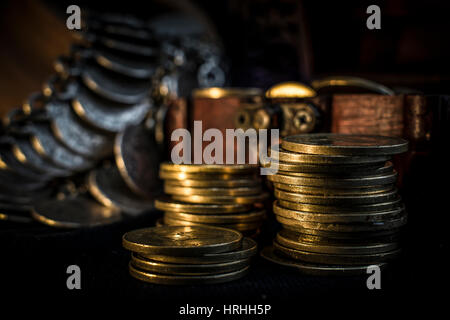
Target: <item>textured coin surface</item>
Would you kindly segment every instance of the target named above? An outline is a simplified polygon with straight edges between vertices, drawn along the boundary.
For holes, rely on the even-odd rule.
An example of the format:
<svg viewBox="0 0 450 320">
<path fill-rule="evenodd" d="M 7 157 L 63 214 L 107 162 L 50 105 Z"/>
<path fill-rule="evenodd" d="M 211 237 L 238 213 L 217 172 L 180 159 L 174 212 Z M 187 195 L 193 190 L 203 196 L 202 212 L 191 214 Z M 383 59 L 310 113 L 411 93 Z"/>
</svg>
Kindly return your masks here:
<svg viewBox="0 0 450 320">
<path fill-rule="evenodd" d="M 216 179 L 210 180 L 195 180 L 189 179 L 181 180 L 169 179 L 165 180 L 165 184 L 170 186 L 191 187 L 216 188 L 223 188 L 246 187 L 256 187 L 262 184 L 262 180 L 254 178 L 256 179 L 247 179 L 225 180 L 220 180 Z"/>
<path fill-rule="evenodd" d="M 296 135 L 285 137 L 282 142 L 282 147 L 287 150 L 294 152 L 324 155 L 341 155 L 356 156 L 379 155 L 391 155 L 406 152 L 408 148 L 408 143 L 405 139 L 391 137 L 364 135 L 351 135 L 327 133 L 318 133 L 314 134 Z"/>
<path fill-rule="evenodd" d="M 130 262 L 129 268 L 130 274 L 135 278 L 142 281 L 153 283 L 171 285 L 177 285 L 200 284 L 207 284 L 220 283 L 232 281 L 240 278 L 246 275 L 248 272 L 249 267 L 248 266 L 240 270 L 222 274 L 195 276 L 162 275 L 162 274 L 151 273 L 140 270 L 132 266 Z"/>
<path fill-rule="evenodd" d="M 229 223 L 223 224 L 208 222 L 196 222 L 188 220 L 174 219 L 166 215 L 163 218 L 163 220 L 165 225 L 176 226 L 213 226 L 225 228 L 243 232 L 253 231 L 258 229 L 262 226 L 262 221 L 257 221 L 237 223 Z"/>
<path fill-rule="evenodd" d="M 222 224 L 231 223 L 242 223 L 259 221 L 265 218 L 265 212 L 266 211 L 262 210 L 245 213 L 238 214 L 216 215 L 204 215 L 184 213 L 170 212 L 166 212 L 165 216 L 169 218 L 189 221 L 203 223 L 224 223 Z"/>
<path fill-rule="evenodd" d="M 324 197 L 331 196 L 343 195 L 350 196 L 359 196 L 368 195 L 387 192 L 392 190 L 394 187 L 394 185 L 384 185 L 371 187 L 349 188 L 331 188 L 319 187 L 305 186 L 284 184 L 278 183 L 274 183 L 273 186 L 277 189 L 297 193 L 316 195 L 320 195 Z"/>
<path fill-rule="evenodd" d="M 142 255 L 145 257 L 152 260 L 157 261 L 169 263 L 190 264 L 203 264 L 220 263 L 241 260 L 249 259 L 257 253 L 257 243 L 251 238 L 246 237 L 242 239 L 242 243 L 240 247 L 232 251 L 227 252 L 210 254 L 206 254 L 198 256 L 181 256 L 159 255 Z"/>
<path fill-rule="evenodd" d="M 217 173 L 240 174 L 249 174 L 254 173 L 258 170 L 258 166 L 254 165 L 209 165 L 205 164 L 197 165 L 194 164 L 190 165 L 183 164 L 161 163 L 161 170 L 165 171 L 169 171 L 191 173 Z"/>
<path fill-rule="evenodd" d="M 183 196 L 173 195 L 173 199 L 184 202 L 191 203 L 203 203 L 218 204 L 227 203 L 248 204 L 252 204 L 261 202 L 267 199 L 269 195 L 265 192 L 260 194 L 255 195 L 243 196 L 201 196 L 197 195 Z"/>
<path fill-rule="evenodd" d="M 54 199 L 40 202 L 35 205 L 32 211 L 32 216 L 38 221 L 51 226 L 68 228 L 91 227 L 113 223 L 121 220 L 121 216 L 120 211 L 112 208 L 108 208 L 101 205 L 94 201 L 81 196 L 73 198 L 68 198 L 61 200 Z"/>
<path fill-rule="evenodd" d="M 254 175 L 240 175 L 225 173 L 196 173 L 176 172 L 172 171 L 160 170 L 159 175 L 160 178 L 166 180 L 187 180 L 185 179 L 194 180 L 208 181 L 221 180 L 235 180 L 236 178 L 248 180 L 254 179 L 257 177 Z"/>
<path fill-rule="evenodd" d="M 239 232 L 227 229 L 215 227 L 197 226 L 188 227 L 176 226 L 165 226 L 161 227 L 157 227 L 134 230 L 123 235 L 122 242 L 124 247 L 129 250 L 140 253 L 147 254 L 199 255 L 207 253 L 217 253 L 229 251 L 236 249 L 241 245 L 242 236 Z"/>
<path fill-rule="evenodd" d="M 239 187 L 231 188 L 199 187 L 183 187 L 173 186 L 169 184 L 165 183 L 164 186 L 164 192 L 167 194 L 185 196 L 194 195 L 217 196 L 243 196 L 257 194 L 262 192 L 262 188 L 260 186 L 252 187 Z"/>
<path fill-rule="evenodd" d="M 137 268 L 146 271 L 160 274 L 175 275 L 199 275 L 218 274 L 236 271 L 250 265 L 249 259 L 228 262 L 209 264 L 178 264 L 161 262 L 148 259 L 137 254 L 133 253 L 131 263 Z"/>
<path fill-rule="evenodd" d="M 205 204 L 201 203 L 195 204 L 187 203 L 174 200 L 167 197 L 163 197 L 155 200 L 155 207 L 160 210 L 164 211 L 181 212 L 187 213 L 210 214 L 229 214 L 249 211 L 252 207 L 250 205 L 246 205 L 230 203 L 226 204 Z"/>
</svg>

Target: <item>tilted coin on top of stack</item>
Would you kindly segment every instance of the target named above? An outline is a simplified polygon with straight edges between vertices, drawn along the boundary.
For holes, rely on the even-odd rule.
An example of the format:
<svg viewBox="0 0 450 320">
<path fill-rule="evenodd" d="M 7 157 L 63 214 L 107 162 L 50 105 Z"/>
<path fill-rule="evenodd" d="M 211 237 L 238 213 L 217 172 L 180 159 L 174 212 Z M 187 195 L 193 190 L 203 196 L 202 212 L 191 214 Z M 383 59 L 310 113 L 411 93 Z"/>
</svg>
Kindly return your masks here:
<svg viewBox="0 0 450 320">
<path fill-rule="evenodd" d="M 278 173 L 267 177 L 274 185 L 276 200 L 273 205 L 273 210 L 277 220 L 282 225 L 282 229 L 277 235 L 272 247 L 265 248 L 261 253 L 263 257 L 276 263 L 297 268 L 306 273 L 319 274 L 344 274 L 365 273 L 368 265 L 383 266 L 399 254 L 399 230 L 406 222 L 406 212 L 395 187 L 397 174 L 389 160 L 392 155 L 407 151 L 408 143 L 404 139 L 378 136 L 330 134 L 305 134 L 285 137 L 282 142 L 280 151 L 271 151 L 271 161 L 277 161 L 279 168 Z"/>
<path fill-rule="evenodd" d="M 164 192 L 170 196 L 163 197 L 155 201 L 155 207 L 165 212 L 162 223 L 168 225 L 183 225 L 187 226 L 202 225 L 210 225 L 224 227 L 240 231 L 247 235 L 252 236 L 258 234 L 260 228 L 265 217 L 265 211 L 261 203 L 269 196 L 262 189 L 260 180 L 257 175 L 259 168 L 254 165 L 194 165 L 163 163 L 160 167 L 160 176 L 164 181 Z"/>
<path fill-rule="evenodd" d="M 257 246 L 256 242 L 249 238 L 244 238 L 240 232 L 223 228 L 204 226 L 162 226 L 135 230 L 124 234 L 122 241 L 124 247 L 132 252 L 131 260 L 129 264 L 129 272 L 134 278 L 151 283 L 179 285 L 186 284 L 204 284 L 225 282 L 235 280 L 247 274 L 250 264 L 250 258 L 256 254 Z"/>
</svg>

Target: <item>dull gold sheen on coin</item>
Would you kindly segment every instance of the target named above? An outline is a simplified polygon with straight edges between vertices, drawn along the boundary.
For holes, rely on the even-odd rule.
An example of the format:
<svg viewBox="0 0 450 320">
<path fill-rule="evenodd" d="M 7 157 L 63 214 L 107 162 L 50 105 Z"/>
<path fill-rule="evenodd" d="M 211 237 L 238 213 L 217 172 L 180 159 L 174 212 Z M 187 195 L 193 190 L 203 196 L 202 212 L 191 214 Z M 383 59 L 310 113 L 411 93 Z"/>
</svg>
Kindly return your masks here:
<svg viewBox="0 0 450 320">
<path fill-rule="evenodd" d="M 191 180 L 193 179 L 177 180 L 173 179 L 173 180 L 168 179 L 164 181 L 168 185 L 173 186 L 186 187 L 190 187 L 223 188 L 246 187 L 256 187 L 261 185 L 261 180 L 256 178 L 252 179 L 247 179 L 225 180 L 218 180 L 214 179 L 206 180 Z"/>
<path fill-rule="evenodd" d="M 164 180 L 187 180 L 185 179 L 194 180 L 205 180 L 209 181 L 214 180 L 227 180 L 246 179 L 255 179 L 257 175 L 251 174 L 241 175 L 226 173 L 191 173 L 170 171 L 164 170 L 159 170 L 159 177 Z"/>
<path fill-rule="evenodd" d="M 187 203 L 174 200 L 167 197 L 166 197 L 155 200 L 155 207 L 160 210 L 164 211 L 179 212 L 189 213 L 208 214 L 227 214 L 245 212 L 251 210 L 251 206 L 249 205 L 236 204 L 232 203 L 220 204 L 214 204 L 192 203 Z"/>
<path fill-rule="evenodd" d="M 164 192 L 168 194 L 174 195 L 187 196 L 193 195 L 216 196 L 243 196 L 256 194 L 261 193 L 262 189 L 260 186 L 252 187 L 247 187 L 225 188 L 216 188 L 210 187 L 206 188 L 196 187 L 183 187 L 175 186 L 165 183 L 164 186 Z"/>
<path fill-rule="evenodd" d="M 198 255 L 208 253 L 217 253 L 229 251 L 236 249 L 241 245 L 242 238 L 242 234 L 236 231 L 218 227 L 194 226 L 185 227 L 181 226 L 163 226 L 134 230 L 123 235 L 122 242 L 124 247 L 129 250 L 134 252 L 146 254 L 189 255 Z"/>
<path fill-rule="evenodd" d="M 189 221 L 203 223 L 224 223 L 222 224 L 231 223 L 241 223 L 254 222 L 261 221 L 265 216 L 265 211 L 263 210 L 239 214 L 217 215 L 203 215 L 183 213 L 173 212 L 166 212 L 165 216 L 169 218 Z"/>
<path fill-rule="evenodd" d="M 176 200 L 189 203 L 194 203 L 217 204 L 227 203 L 248 204 L 252 204 L 262 202 L 268 198 L 269 194 L 265 192 L 263 193 L 254 195 L 242 196 L 202 196 L 198 195 L 182 196 L 175 195 L 172 197 Z"/>
<path fill-rule="evenodd" d="M 240 174 L 250 174 L 255 172 L 258 170 L 258 166 L 254 165 L 229 165 L 225 164 L 221 165 L 217 164 L 199 164 L 201 165 L 193 164 L 182 164 L 162 163 L 160 167 L 162 171 L 176 172 L 193 173 L 217 173 Z"/>
<path fill-rule="evenodd" d="M 408 142 L 401 138 L 366 135 L 352 135 L 328 133 L 315 133 L 317 134 L 296 135 L 285 137 L 282 142 L 282 148 L 294 152 L 311 154 L 324 155 L 364 156 L 371 155 L 391 155 L 406 152 L 408 148 Z"/>
</svg>

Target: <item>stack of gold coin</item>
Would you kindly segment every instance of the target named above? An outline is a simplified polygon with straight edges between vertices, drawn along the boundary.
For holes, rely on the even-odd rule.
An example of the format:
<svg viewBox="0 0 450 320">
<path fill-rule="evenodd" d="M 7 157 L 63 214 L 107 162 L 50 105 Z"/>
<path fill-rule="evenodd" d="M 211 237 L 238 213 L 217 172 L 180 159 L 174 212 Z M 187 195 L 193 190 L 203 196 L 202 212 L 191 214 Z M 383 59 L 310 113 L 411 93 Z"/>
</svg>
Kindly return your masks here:
<svg viewBox="0 0 450 320">
<path fill-rule="evenodd" d="M 129 272 L 133 277 L 143 281 L 160 284 L 171 284 L 175 285 L 188 284 L 200 284 L 226 282 L 240 278 L 247 274 L 252 256 L 256 255 L 257 247 L 256 242 L 249 238 L 244 238 L 240 232 L 234 230 L 216 227 L 198 226 L 164 226 L 135 230 L 124 234 L 122 241 L 124 248 L 132 251 L 131 260 L 129 264 Z"/>
<path fill-rule="evenodd" d="M 165 212 L 160 225 L 181 225 L 185 226 L 208 225 L 229 228 L 239 231 L 249 236 L 257 235 L 265 217 L 265 211 L 261 203 L 269 196 L 263 191 L 261 181 L 257 174 L 259 169 L 256 165 L 192 165 L 164 163 L 160 165 L 160 178 L 164 180 L 164 188 L 165 196 L 155 201 L 156 208 Z"/>
<path fill-rule="evenodd" d="M 282 226 L 282 230 L 278 233 L 272 247 L 265 248 L 262 253 L 263 257 L 280 264 L 295 267 L 305 272 L 318 274 L 353 273 L 366 272 L 367 266 L 372 265 L 384 266 L 390 260 L 399 254 L 398 235 L 400 227 L 406 223 L 406 215 L 403 205 L 395 187 L 397 175 L 390 160 L 392 155 L 405 152 L 408 146 L 405 140 L 397 138 L 374 136 L 330 134 L 309 134 L 290 136 L 283 139 L 280 150 L 271 152 L 271 159 L 263 166 L 278 164 L 279 170 L 276 174 L 267 177 L 273 183 L 276 200 L 273 205 L 273 210 L 277 220 Z"/>
</svg>

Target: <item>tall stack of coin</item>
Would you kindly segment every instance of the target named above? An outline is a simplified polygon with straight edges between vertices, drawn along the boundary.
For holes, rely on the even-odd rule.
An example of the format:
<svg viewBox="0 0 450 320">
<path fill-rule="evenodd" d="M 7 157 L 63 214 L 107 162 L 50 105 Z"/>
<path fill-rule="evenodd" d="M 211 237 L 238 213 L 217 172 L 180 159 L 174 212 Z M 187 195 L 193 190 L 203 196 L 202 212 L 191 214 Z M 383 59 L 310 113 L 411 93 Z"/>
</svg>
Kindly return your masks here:
<svg viewBox="0 0 450 320">
<path fill-rule="evenodd" d="M 226 282 L 240 278 L 247 274 L 251 258 L 256 252 L 257 247 L 256 242 L 249 238 L 244 238 L 240 232 L 224 228 L 201 226 L 163 226 L 163 227 L 140 229 L 126 233 L 123 237 L 123 246 L 133 252 L 129 266 L 129 271 L 132 276 L 142 281 L 160 284 L 171 284 L 175 285 L 188 284 L 200 284 Z"/>
<path fill-rule="evenodd" d="M 168 225 L 183 225 L 187 226 L 200 225 L 210 225 L 224 227 L 240 231 L 249 236 L 257 234 L 265 217 L 265 211 L 261 203 L 269 196 L 262 189 L 261 182 L 257 175 L 259 168 L 253 165 L 192 165 L 164 163 L 160 165 L 160 178 L 164 180 L 164 191 L 168 196 L 156 200 L 155 207 L 165 212 L 162 223 Z"/>
<path fill-rule="evenodd" d="M 404 139 L 386 137 L 331 134 L 308 134 L 284 137 L 279 151 L 272 151 L 271 160 L 279 165 L 278 173 L 268 177 L 274 186 L 276 200 L 272 206 L 277 220 L 283 227 L 277 235 L 272 247 L 265 248 L 262 253 L 265 258 L 280 264 L 295 267 L 305 272 L 325 274 L 366 272 L 367 265 L 383 265 L 399 254 L 398 236 L 400 227 L 406 223 L 406 214 L 400 198 L 395 187 L 397 175 L 390 160 L 390 156 L 407 151 L 407 143 Z"/>
</svg>

